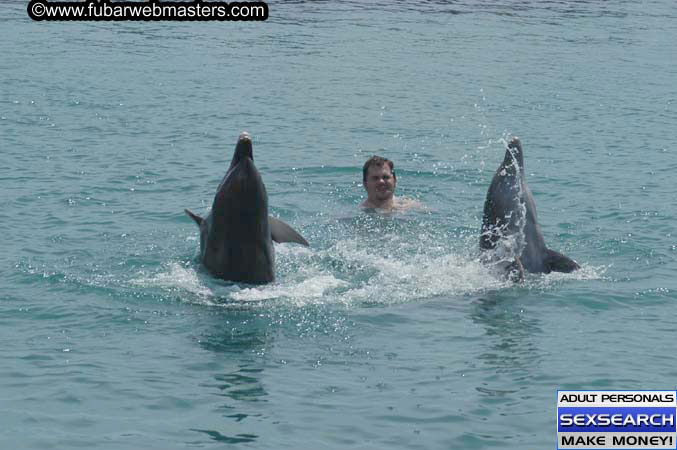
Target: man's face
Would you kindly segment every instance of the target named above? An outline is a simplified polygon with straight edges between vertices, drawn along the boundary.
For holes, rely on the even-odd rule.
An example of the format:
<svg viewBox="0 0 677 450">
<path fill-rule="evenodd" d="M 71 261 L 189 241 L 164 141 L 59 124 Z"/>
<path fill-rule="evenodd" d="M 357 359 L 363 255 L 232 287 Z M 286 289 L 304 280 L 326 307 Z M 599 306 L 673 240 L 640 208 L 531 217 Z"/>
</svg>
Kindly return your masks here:
<svg viewBox="0 0 677 450">
<path fill-rule="evenodd" d="M 393 197 L 396 184 L 396 179 L 392 173 L 390 167 L 386 164 L 379 166 L 373 166 L 369 167 L 366 180 L 364 184 L 369 199 L 377 200 L 380 202 L 386 201 Z"/>
</svg>

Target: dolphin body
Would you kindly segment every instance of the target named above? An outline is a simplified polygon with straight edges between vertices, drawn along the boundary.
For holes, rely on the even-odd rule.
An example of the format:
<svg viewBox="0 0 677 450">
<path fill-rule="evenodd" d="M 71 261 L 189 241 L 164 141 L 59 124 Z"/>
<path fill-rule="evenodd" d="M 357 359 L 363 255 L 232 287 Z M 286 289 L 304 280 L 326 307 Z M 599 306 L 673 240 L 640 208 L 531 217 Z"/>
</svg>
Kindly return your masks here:
<svg viewBox="0 0 677 450">
<path fill-rule="evenodd" d="M 211 211 L 205 219 L 186 209 L 185 213 L 196 222 L 200 229 L 200 261 L 213 276 L 229 281 L 252 283 L 266 283 L 274 280 L 274 248 L 272 242 L 296 242 L 308 247 L 308 242 L 297 232 L 287 224 L 268 215 L 268 198 L 265 186 L 253 160 L 252 140 L 248 133 L 243 132 L 239 137 L 230 166 L 215 195 Z"/>
<path fill-rule="evenodd" d="M 509 144 L 503 161 L 494 175 L 485 200 L 480 240 L 481 251 L 494 250 L 493 259 L 509 257 L 508 266 L 504 268 L 513 279 L 522 280 L 525 270 L 531 273 L 548 273 L 555 271 L 568 273 L 580 268 L 575 261 L 562 254 L 547 248 L 537 218 L 535 202 L 526 182 L 522 146 L 518 138 L 514 138 Z"/>
</svg>

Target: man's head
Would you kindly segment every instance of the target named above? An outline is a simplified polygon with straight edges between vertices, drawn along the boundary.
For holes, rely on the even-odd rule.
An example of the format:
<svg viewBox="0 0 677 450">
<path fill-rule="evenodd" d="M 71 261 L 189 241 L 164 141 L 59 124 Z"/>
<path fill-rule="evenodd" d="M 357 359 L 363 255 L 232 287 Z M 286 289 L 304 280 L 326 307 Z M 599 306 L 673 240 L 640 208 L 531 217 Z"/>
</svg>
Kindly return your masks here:
<svg viewBox="0 0 677 450">
<path fill-rule="evenodd" d="M 378 156 L 373 156 L 366 161 L 363 167 L 363 183 L 368 195 L 368 202 L 378 207 L 392 201 L 396 184 L 396 176 L 394 170 L 394 165 L 392 161 Z"/>
</svg>

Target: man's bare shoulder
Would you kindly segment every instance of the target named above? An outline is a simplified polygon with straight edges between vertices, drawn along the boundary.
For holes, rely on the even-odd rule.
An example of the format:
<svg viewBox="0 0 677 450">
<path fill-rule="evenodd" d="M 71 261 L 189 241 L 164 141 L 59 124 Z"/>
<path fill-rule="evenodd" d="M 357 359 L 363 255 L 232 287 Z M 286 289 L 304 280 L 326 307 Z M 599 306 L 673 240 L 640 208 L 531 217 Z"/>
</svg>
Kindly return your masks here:
<svg viewBox="0 0 677 450">
<path fill-rule="evenodd" d="M 428 210 L 427 206 L 418 200 L 413 198 L 405 197 L 393 197 L 392 201 L 387 205 L 379 206 L 371 204 L 368 200 L 364 200 L 359 206 L 361 209 L 382 211 L 387 212 L 400 212 L 412 210 L 424 211 Z"/>
<path fill-rule="evenodd" d="M 416 199 L 408 197 L 398 197 L 394 202 L 393 209 L 398 211 L 402 211 L 413 210 L 423 211 L 428 209 L 423 203 Z"/>
</svg>

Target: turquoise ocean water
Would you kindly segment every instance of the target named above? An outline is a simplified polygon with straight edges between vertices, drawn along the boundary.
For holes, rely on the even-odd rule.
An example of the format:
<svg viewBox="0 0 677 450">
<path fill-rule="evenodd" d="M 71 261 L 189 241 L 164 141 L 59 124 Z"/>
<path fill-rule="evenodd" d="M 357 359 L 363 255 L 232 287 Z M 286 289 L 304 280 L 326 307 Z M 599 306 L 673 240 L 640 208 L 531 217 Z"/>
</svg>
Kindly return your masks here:
<svg viewBox="0 0 677 450">
<path fill-rule="evenodd" d="M 442 2 L 270 2 L 270 19 L 251 23 L 91 22 L 37 23 L 27 18 L 25 1 L 0 2 L 0 340 L 0 442 L 7 449 L 357 448 L 362 449 L 554 449 L 556 389 L 676 389 L 677 229 L 675 132 L 677 128 L 677 5 L 672 1 L 462 1 Z M 312 246 L 276 245 L 277 281 L 267 286 L 234 285 L 211 279 L 197 265 L 198 230 L 182 209 L 206 213 L 242 129 L 253 134 L 255 161 L 266 183 L 272 212 L 300 230 Z M 547 244 L 579 261 L 583 269 L 573 274 L 529 275 L 521 286 L 495 279 L 478 262 L 478 237 L 485 191 L 512 135 L 522 138 L 527 174 Z M 387 216 L 360 214 L 362 163 L 375 152 L 395 160 L 399 194 L 419 199 L 431 210 Z"/>
</svg>

